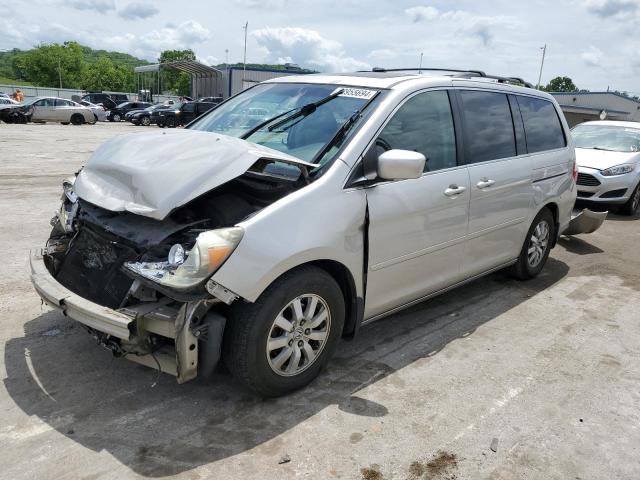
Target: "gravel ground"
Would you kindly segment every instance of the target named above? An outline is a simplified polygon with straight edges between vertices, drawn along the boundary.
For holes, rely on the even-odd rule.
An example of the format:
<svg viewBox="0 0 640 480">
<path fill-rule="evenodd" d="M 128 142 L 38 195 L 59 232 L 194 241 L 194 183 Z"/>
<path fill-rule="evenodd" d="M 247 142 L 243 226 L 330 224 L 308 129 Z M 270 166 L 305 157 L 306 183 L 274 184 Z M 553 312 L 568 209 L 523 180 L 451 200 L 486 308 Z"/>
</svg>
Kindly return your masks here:
<svg viewBox="0 0 640 480">
<path fill-rule="evenodd" d="M 522 284 L 497 273 L 365 328 L 356 340 L 342 343 L 327 371 L 308 388 L 285 398 L 262 401 L 237 388 L 226 375 L 178 386 L 168 374 L 158 377 L 154 371 L 110 356 L 72 321 L 43 306 L 29 283 L 28 250 L 42 246 L 50 228 L 48 222 L 59 202 L 61 179 L 77 170 L 101 142 L 116 134 L 149 130 L 119 123 L 81 126 L 0 124 L 0 252 L 2 259 L 0 286 L 0 343 L 3 384 L 0 388 L 0 476 L 9 479 L 117 479 L 173 476 L 188 479 L 266 479 L 299 478 L 328 479 L 637 479 L 640 469 L 640 220 L 610 214 L 602 229 L 593 234 L 560 241 L 539 278 Z"/>
</svg>

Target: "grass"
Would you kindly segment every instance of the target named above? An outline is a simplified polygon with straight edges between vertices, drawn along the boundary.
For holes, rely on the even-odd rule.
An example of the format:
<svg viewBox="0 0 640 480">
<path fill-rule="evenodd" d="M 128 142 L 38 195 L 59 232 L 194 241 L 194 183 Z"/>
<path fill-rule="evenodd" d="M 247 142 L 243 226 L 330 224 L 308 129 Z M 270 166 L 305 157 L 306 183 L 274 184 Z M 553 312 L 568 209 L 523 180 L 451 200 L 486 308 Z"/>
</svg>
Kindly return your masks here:
<svg viewBox="0 0 640 480">
<path fill-rule="evenodd" d="M 16 85 L 21 86 L 33 86 L 33 84 L 28 82 L 12 79 L 2 76 L 0 76 L 0 84 Z"/>
</svg>

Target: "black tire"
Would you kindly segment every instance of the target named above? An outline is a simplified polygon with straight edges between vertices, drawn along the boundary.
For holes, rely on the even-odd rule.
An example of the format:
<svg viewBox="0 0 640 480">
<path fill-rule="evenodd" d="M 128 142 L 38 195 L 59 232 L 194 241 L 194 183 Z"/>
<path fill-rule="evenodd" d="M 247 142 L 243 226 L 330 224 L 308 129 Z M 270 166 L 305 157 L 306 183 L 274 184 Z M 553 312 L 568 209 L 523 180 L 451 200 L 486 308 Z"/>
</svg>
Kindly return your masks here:
<svg viewBox="0 0 640 480">
<path fill-rule="evenodd" d="M 163 128 L 165 127 L 165 123 L 161 121 L 159 121 L 158 120 L 157 125 L 159 128 Z"/>
<path fill-rule="evenodd" d="M 343 294 L 337 282 L 324 270 L 311 266 L 304 266 L 285 274 L 265 290 L 255 303 L 238 302 L 232 306 L 224 334 L 223 355 L 224 361 L 234 377 L 247 388 L 264 397 L 274 397 L 283 395 L 303 387 L 312 381 L 326 365 L 335 351 L 343 330 L 345 311 Z M 277 373 L 271 366 L 268 358 L 267 343 L 275 320 L 283 309 L 298 297 L 310 294 L 321 298 L 328 308 L 330 321 L 324 346 L 310 363 L 298 373 L 286 376 Z"/>
<path fill-rule="evenodd" d="M 634 190 L 631 195 L 628 201 L 620 207 L 620 212 L 624 214 L 624 215 L 633 216 L 637 213 L 640 206 L 640 182 Z"/>
<path fill-rule="evenodd" d="M 96 124 L 98 122 L 98 118 L 96 114 L 94 114 L 94 121 L 90 124 L 92 125 Z"/>
<path fill-rule="evenodd" d="M 543 268 L 548 258 L 556 233 L 556 227 L 553 215 L 549 209 L 545 207 L 538 213 L 528 231 L 517 262 L 509 268 L 509 273 L 514 277 L 521 280 L 526 280 L 531 279 L 537 276 Z M 534 242 L 533 237 L 536 230 L 541 223 L 546 223 L 548 230 L 547 240 L 542 253 L 537 262 L 534 263 L 530 262 L 529 249 L 533 247 Z"/>
<path fill-rule="evenodd" d="M 61 122 L 61 125 L 69 125 L 69 122 Z"/>
<path fill-rule="evenodd" d="M 76 113 L 71 116 L 70 120 L 73 125 L 81 125 L 86 122 L 83 116 L 84 115 L 78 114 Z"/>
<path fill-rule="evenodd" d="M 142 116 L 139 122 L 142 126 L 149 126 L 151 122 L 150 123 L 150 118 L 147 116 Z"/>
<path fill-rule="evenodd" d="M 119 113 L 115 113 L 110 116 L 111 121 L 118 122 L 120 122 L 122 118 L 120 114 Z"/>
<path fill-rule="evenodd" d="M 169 128 L 175 128 L 177 124 L 176 119 L 173 117 L 169 116 L 165 121 L 165 126 Z"/>
</svg>

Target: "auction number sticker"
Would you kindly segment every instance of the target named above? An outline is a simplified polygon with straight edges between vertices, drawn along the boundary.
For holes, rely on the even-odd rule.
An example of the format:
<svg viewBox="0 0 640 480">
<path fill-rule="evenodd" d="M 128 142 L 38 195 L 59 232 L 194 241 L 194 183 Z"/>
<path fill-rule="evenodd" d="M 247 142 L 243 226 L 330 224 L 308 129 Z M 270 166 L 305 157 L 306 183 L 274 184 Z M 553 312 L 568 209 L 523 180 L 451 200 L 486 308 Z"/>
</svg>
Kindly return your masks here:
<svg viewBox="0 0 640 480">
<path fill-rule="evenodd" d="M 374 97 L 377 92 L 376 90 L 365 89 L 357 88 L 344 87 L 342 93 L 339 94 L 339 96 L 344 97 L 358 98 L 360 99 L 369 100 Z"/>
</svg>

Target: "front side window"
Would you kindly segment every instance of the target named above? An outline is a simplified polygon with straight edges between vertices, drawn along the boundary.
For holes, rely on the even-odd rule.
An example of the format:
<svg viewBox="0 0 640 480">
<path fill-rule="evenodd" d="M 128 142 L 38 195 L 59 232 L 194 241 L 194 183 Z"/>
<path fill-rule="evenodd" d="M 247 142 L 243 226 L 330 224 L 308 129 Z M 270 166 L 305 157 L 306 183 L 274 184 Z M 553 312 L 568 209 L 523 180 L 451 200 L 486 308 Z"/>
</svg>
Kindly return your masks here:
<svg viewBox="0 0 640 480">
<path fill-rule="evenodd" d="M 516 156 L 516 146 L 513 123 L 507 94 L 482 91 L 461 91 L 460 96 L 464 121 L 466 154 L 466 163 L 474 163 Z"/>
<path fill-rule="evenodd" d="M 449 97 L 447 91 L 433 91 L 415 95 L 405 102 L 386 125 L 376 140 L 376 148 L 378 155 L 387 150 L 396 149 L 415 151 L 423 154 L 426 158 L 425 172 L 449 168 L 456 166 L 456 150 L 455 133 Z"/>
<path fill-rule="evenodd" d="M 620 152 L 640 152 L 640 128 L 633 128 L 622 126 L 594 125 L 585 124 L 576 126 L 571 132 L 576 148 L 590 149 Z"/>
<path fill-rule="evenodd" d="M 516 96 L 524 124 L 525 134 L 528 153 L 533 153 L 565 147 L 566 143 L 562 127 L 555 108 L 553 104 L 549 101 L 537 98 L 521 96 Z"/>
<path fill-rule="evenodd" d="M 55 100 L 50 98 L 45 98 L 35 102 L 35 105 L 41 107 L 54 107 L 55 103 Z"/>
<path fill-rule="evenodd" d="M 191 103 L 187 103 L 182 107 L 183 112 L 191 113 L 195 111 L 195 104 Z"/>
<path fill-rule="evenodd" d="M 360 121 L 362 110 L 371 100 L 375 101 L 378 91 L 370 89 L 343 87 L 321 84 L 275 83 L 260 84 L 241 93 L 203 116 L 187 128 L 219 133 L 247 140 L 322 166 L 327 165 L 334 158 L 339 146 Z M 344 124 L 350 126 L 338 140 L 334 140 Z M 327 100 L 317 107 L 309 108 L 311 103 Z"/>
</svg>

